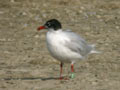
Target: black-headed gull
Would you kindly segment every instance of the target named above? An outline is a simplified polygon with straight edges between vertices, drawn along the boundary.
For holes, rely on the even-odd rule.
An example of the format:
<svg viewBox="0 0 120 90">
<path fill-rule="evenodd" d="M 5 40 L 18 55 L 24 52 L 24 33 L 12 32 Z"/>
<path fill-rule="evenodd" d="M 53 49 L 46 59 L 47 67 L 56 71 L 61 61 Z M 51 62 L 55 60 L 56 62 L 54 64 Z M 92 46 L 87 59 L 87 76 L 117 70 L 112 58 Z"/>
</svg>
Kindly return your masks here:
<svg viewBox="0 0 120 90">
<path fill-rule="evenodd" d="M 47 29 L 48 31 L 46 35 L 46 37 L 47 47 L 51 55 L 55 58 L 61 62 L 60 67 L 60 79 L 64 78 L 62 76 L 62 71 L 63 63 L 68 63 L 66 62 L 71 63 L 71 78 L 74 78 L 74 73 L 73 64 L 77 61 L 81 60 L 82 59 L 86 56 L 91 53 L 99 53 L 94 49 L 94 45 L 91 45 L 87 43 L 84 39 L 80 37 L 81 36 L 69 30 L 64 31 L 63 29 L 62 31 L 62 27 L 61 24 L 58 20 L 54 19 L 50 19 L 52 20 L 48 20 L 43 26 L 41 26 L 37 29 L 38 31 L 43 29 Z"/>
</svg>

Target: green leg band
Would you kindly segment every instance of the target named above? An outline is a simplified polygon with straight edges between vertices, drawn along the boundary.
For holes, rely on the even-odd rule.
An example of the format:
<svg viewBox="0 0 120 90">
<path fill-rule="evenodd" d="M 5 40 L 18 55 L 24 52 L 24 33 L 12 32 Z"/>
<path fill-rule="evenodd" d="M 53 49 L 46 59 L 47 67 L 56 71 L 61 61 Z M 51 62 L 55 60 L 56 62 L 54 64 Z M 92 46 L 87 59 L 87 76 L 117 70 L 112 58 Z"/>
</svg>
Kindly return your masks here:
<svg viewBox="0 0 120 90">
<path fill-rule="evenodd" d="M 75 74 L 73 72 L 71 75 L 72 80 L 74 77 L 75 79 Z"/>
</svg>

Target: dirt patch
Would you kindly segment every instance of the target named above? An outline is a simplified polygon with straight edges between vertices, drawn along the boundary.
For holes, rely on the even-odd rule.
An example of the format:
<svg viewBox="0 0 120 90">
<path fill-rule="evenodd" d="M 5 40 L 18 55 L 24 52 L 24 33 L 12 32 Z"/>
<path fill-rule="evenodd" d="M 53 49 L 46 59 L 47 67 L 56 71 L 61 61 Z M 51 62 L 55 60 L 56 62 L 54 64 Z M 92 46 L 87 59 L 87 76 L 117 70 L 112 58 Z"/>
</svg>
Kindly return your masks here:
<svg viewBox="0 0 120 90">
<path fill-rule="evenodd" d="M 59 90 L 63 89 L 74 90 L 118 90 L 120 87 L 120 29 L 120 1 L 118 0 L 58 0 L 54 0 L 50 1 L 46 0 L 0 0 L 0 90 Z M 102 52 L 101 54 L 90 55 L 87 59 L 75 64 L 75 72 L 76 78 L 68 80 L 62 80 L 62 81 L 53 79 L 59 76 L 59 62 L 50 56 L 47 50 L 45 42 L 45 32 L 37 32 L 36 28 L 40 25 L 44 24 L 46 20 L 50 19 L 55 18 L 61 21 L 64 29 L 68 28 L 75 32 L 79 33 L 83 37 L 89 42 L 96 44 L 96 48 Z M 68 74 L 70 70 L 70 65 L 64 65 L 64 75 Z"/>
</svg>

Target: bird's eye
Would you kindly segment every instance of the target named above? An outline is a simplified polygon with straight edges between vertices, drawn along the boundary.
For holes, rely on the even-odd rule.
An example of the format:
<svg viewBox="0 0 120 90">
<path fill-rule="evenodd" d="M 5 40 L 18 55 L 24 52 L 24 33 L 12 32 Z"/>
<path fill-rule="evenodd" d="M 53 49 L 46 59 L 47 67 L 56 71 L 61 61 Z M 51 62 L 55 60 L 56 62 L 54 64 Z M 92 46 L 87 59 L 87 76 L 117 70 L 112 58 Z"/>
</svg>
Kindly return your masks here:
<svg viewBox="0 0 120 90">
<path fill-rule="evenodd" d="M 47 26 L 51 26 L 51 25 L 48 21 Z"/>
</svg>

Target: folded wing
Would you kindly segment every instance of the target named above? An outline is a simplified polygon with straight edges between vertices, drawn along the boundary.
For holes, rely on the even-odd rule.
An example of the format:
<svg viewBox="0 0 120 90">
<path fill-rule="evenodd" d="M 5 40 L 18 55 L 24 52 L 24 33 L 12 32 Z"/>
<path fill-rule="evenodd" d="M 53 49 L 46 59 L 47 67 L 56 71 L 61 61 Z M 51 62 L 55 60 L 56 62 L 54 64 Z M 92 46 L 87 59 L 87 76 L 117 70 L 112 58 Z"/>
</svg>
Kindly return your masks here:
<svg viewBox="0 0 120 90">
<path fill-rule="evenodd" d="M 89 54 L 93 49 L 92 45 L 90 45 L 82 38 L 77 34 L 71 31 L 65 31 L 66 36 L 71 40 L 67 41 L 66 40 L 65 46 L 71 50 L 72 51 L 76 53 L 78 53 L 84 57 L 85 56 Z"/>
</svg>

